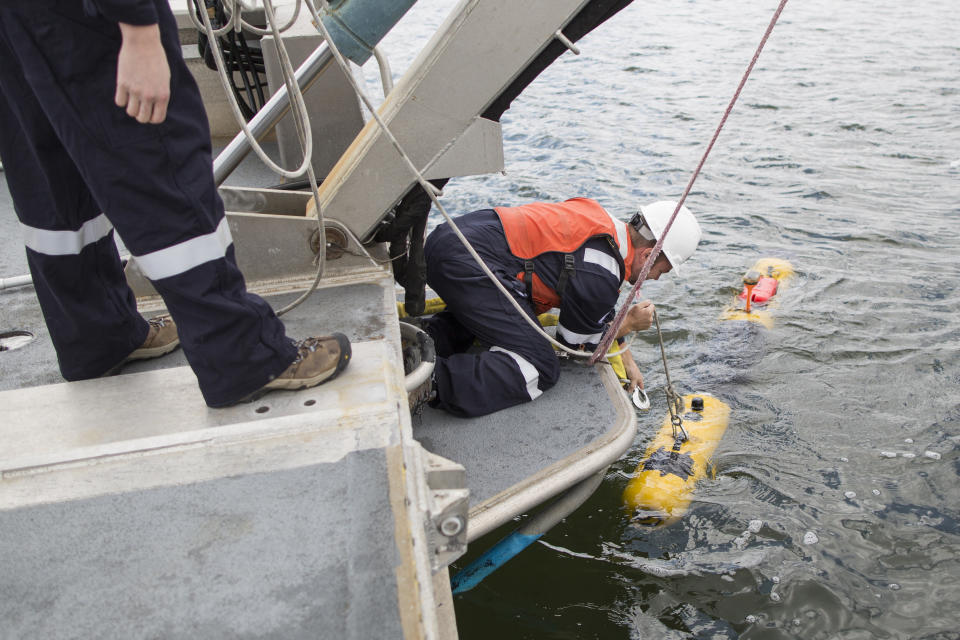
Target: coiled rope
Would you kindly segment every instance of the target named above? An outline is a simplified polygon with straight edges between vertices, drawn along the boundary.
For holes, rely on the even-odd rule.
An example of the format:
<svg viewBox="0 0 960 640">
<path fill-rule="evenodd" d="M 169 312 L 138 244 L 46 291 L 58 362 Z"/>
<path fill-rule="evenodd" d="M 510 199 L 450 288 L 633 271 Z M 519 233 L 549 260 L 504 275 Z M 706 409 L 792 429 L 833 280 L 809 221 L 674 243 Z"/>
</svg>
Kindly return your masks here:
<svg viewBox="0 0 960 640">
<path fill-rule="evenodd" d="M 302 0 L 297 0 L 292 17 L 282 28 L 278 26 L 272 0 L 263 0 L 264 13 L 270 29 L 260 29 L 242 19 L 241 8 L 236 6 L 235 0 L 222 0 L 229 18 L 225 26 L 216 30 L 211 25 L 207 11 L 199 11 L 202 19 L 202 25 L 198 23 L 191 7 L 193 0 L 188 0 L 188 13 L 196 26 L 204 30 L 212 47 L 218 74 L 236 120 L 251 146 L 267 167 L 274 172 L 286 178 L 297 178 L 305 173 L 316 205 L 318 233 L 318 251 L 314 262 L 317 268 L 314 278 L 309 288 L 293 302 L 276 311 L 276 316 L 281 316 L 297 307 L 309 298 L 318 287 L 323 275 L 326 258 L 326 233 L 324 216 L 319 204 L 319 195 L 316 177 L 312 166 L 313 138 L 307 109 L 301 89 L 295 79 L 295 72 L 280 33 L 292 26 L 300 13 Z M 261 36 L 269 34 L 274 37 L 280 61 L 283 80 L 291 100 L 291 110 L 303 156 L 302 164 L 295 170 L 284 169 L 270 159 L 250 130 L 235 97 L 230 89 L 228 74 L 219 43 L 219 35 L 230 29 L 246 29 Z"/>
</svg>

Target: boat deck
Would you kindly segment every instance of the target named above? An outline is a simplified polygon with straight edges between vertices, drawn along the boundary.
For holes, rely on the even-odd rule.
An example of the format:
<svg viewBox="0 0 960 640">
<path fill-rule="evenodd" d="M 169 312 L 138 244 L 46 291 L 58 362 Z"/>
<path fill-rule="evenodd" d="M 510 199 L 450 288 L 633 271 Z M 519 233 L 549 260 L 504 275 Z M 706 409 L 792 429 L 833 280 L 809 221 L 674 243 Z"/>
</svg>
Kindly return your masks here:
<svg viewBox="0 0 960 640">
<path fill-rule="evenodd" d="M 618 389 L 611 369 L 600 364 L 595 368 L 565 360 L 558 384 L 536 401 L 478 418 L 464 419 L 436 410 L 425 409 L 421 417 L 413 419 L 413 436 L 428 450 L 464 465 L 471 494 L 470 524 L 467 539 L 473 541 L 521 513 L 525 513 L 577 482 L 585 479 L 620 456 L 635 436 L 635 415 L 624 394 Z M 611 455 L 604 463 L 596 460 Z"/>
<path fill-rule="evenodd" d="M 344 330 L 354 343 L 354 360 L 338 379 L 309 391 L 272 393 L 255 402 L 217 410 L 207 408 L 181 350 L 160 359 L 129 364 L 117 377 L 64 383 L 32 286 L 0 291 L 0 332 L 29 331 L 36 339 L 21 348 L 0 352 L 0 532 L 0 553 L 6 560 L 0 600 L 0 625 L 10 637 L 456 637 L 446 571 L 432 575 L 424 534 L 423 474 L 405 408 L 392 277 L 384 271 L 369 271 L 353 280 L 341 276 L 284 318 L 291 336 L 304 336 Z M 0 171 L 0 232 L 10 240 L 0 247 L 0 273 L 7 277 L 27 272 L 20 230 Z M 141 300 L 145 318 L 163 311 L 156 299 Z M 290 292 L 268 296 L 278 308 L 297 294 Z"/>
<path fill-rule="evenodd" d="M 8 637 L 226 637 L 253 636 L 371 638 L 404 637 L 398 591 L 416 592 L 413 574 L 403 575 L 406 564 L 393 530 L 405 517 L 397 504 L 398 461 L 390 459 L 395 400 L 384 395 L 381 342 L 360 342 L 350 375 L 306 394 L 275 394 L 267 401 L 216 411 L 206 410 L 189 368 L 177 367 L 118 376 L 112 379 L 35 387 L 24 392 L 0 394 L 4 409 L 0 526 L 5 579 L 0 600 L 0 621 Z M 348 420 L 337 414 L 338 398 L 347 398 L 353 407 Z M 360 603 L 395 603 L 391 606 L 356 606 Z"/>
<path fill-rule="evenodd" d="M 432 574 L 425 548 L 424 467 L 412 453 L 422 448 L 465 466 L 471 497 L 466 539 L 472 541 L 604 469 L 632 443 L 636 418 L 609 367 L 565 363 L 560 383 L 534 403 L 478 419 L 463 420 L 429 408 L 410 419 L 403 390 L 394 284 L 386 270 L 368 268 L 353 278 L 339 266 L 324 286 L 282 319 L 295 338 L 342 330 L 354 344 L 354 360 L 340 378 L 313 390 L 271 393 L 258 401 L 226 409 L 207 409 L 181 350 L 157 360 L 132 363 L 112 378 L 64 384 L 32 287 L 0 290 L 0 331 L 29 331 L 37 337 L 25 347 L 0 353 L 0 405 L 4 406 L 0 444 L 0 554 L 11 559 L 0 595 L 0 624 L 13 635 L 117 637 L 279 635 L 286 637 L 456 637 L 446 570 Z M 0 171 L 0 231 L 9 241 L 0 247 L 0 278 L 27 272 L 18 224 Z M 303 279 L 294 287 L 273 282 L 259 292 L 277 309 L 295 298 Z M 232 177 L 233 183 L 265 184 L 263 172 L 250 162 Z M 163 311 L 161 300 L 147 297 L 139 301 L 145 318 Z M 244 245 L 237 246 L 243 267 Z"/>
<path fill-rule="evenodd" d="M 455 638 L 456 632 L 446 567 L 468 543 L 572 488 L 582 489 L 632 444 L 637 420 L 610 367 L 564 363 L 561 382 L 535 403 L 467 421 L 430 410 L 409 416 L 393 280 L 382 247 L 360 247 L 358 243 L 409 187 L 410 177 L 372 125 L 364 126 L 355 95 L 328 102 L 330 91 L 315 92 L 321 103 L 309 117 L 351 110 L 357 123 L 328 123 L 347 151 L 325 139 L 330 161 L 318 205 L 335 218 L 332 242 L 346 251 L 328 258 L 320 290 L 283 318 L 291 337 L 344 331 L 355 345 L 353 362 L 336 381 L 308 391 L 272 393 L 254 402 L 220 410 L 206 408 L 182 352 L 129 366 L 116 377 L 65 384 L 31 287 L 0 290 L 0 332 L 28 332 L 36 338 L 19 348 L 0 351 L 0 532 L 0 556 L 9 560 L 0 589 L 0 628 L 13 637 L 220 637 Z M 581 0 L 564 0 L 531 10 L 464 3 L 446 22 L 399 84 L 391 124 L 409 138 L 408 151 L 439 178 L 497 171 L 504 167 L 499 125 L 480 116 L 489 97 L 498 96 L 582 6 Z M 318 229 L 304 206 L 309 195 L 263 189 L 221 188 L 238 261 L 250 288 L 278 308 L 295 298 L 310 283 Z M 28 269 L 5 183 L 0 188 L 0 278 L 25 274 Z M 163 311 L 163 303 L 131 262 L 126 272 L 145 318 Z M 227 185 L 269 185 L 278 180 L 249 157 L 228 178 Z M 472 71 L 479 44 L 495 73 L 472 75 L 467 90 L 450 92 L 451 81 Z M 510 24 L 518 46 L 504 48 L 489 39 L 490 24 Z M 216 103 L 206 100 L 213 131 L 219 131 Z M 201 88 L 216 85 L 215 77 L 204 71 Z"/>
</svg>

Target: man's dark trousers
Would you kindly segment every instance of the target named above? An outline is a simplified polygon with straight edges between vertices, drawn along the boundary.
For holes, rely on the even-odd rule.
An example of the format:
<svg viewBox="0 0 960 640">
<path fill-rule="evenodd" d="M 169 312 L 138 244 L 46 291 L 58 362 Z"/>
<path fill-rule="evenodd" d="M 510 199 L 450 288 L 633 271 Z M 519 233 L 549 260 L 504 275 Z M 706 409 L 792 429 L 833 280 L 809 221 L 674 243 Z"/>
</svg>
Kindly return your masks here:
<svg viewBox="0 0 960 640">
<path fill-rule="evenodd" d="M 527 323 L 471 257 L 447 224 L 442 224 L 428 236 L 425 246 L 428 285 L 446 302 L 447 311 L 428 322 L 427 328 L 436 342 L 438 355 L 434 376 L 439 407 L 460 416 L 479 416 L 533 400 L 559 380 L 560 367 L 552 346 Z M 535 316 L 522 284 L 516 277 L 523 263 L 511 254 L 496 213 L 490 209 L 464 215 L 456 220 L 458 226 L 494 273 L 520 303 L 530 318 Z M 465 352 L 474 337 L 491 348 L 477 352 Z"/>
<path fill-rule="evenodd" d="M 149 330 L 124 279 L 113 236 L 116 231 L 163 298 L 178 327 L 182 346 L 208 405 L 228 405 L 256 390 L 287 368 L 297 352 L 269 305 L 248 293 L 235 261 L 232 240 L 212 177 L 210 136 L 199 92 L 183 61 L 175 21 L 166 2 L 157 2 L 163 43 L 171 69 L 171 98 L 164 124 L 140 124 L 114 104 L 120 35 L 118 24 L 84 13 L 81 2 L 70 0 L 24 8 L 18 3 L 0 7 L 0 154 L 26 241 L 28 261 L 38 296 L 66 380 L 98 377 L 142 344 Z"/>
</svg>

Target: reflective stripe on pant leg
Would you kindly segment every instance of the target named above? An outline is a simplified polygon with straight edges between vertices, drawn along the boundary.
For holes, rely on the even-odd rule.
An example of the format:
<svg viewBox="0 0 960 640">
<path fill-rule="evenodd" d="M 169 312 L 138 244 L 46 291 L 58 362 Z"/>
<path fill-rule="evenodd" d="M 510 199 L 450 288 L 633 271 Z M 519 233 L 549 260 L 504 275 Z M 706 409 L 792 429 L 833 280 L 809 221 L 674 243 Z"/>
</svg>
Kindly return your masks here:
<svg viewBox="0 0 960 640">
<path fill-rule="evenodd" d="M 55 349 L 61 373 L 66 380 L 74 381 L 98 377 L 120 362 L 142 345 L 150 327 L 137 311 L 136 301 L 126 282 L 112 233 L 108 234 L 101 239 L 85 246 L 78 254 L 50 256 L 27 249 L 27 257 L 36 295 Z"/>
<path fill-rule="evenodd" d="M 74 162 L 61 142 L 32 88 L 28 84 L 8 39 L 4 23 L 0 25 L 0 153 L 6 163 L 5 178 L 14 202 L 27 248 L 26 254 L 35 290 L 64 379 L 75 380 L 97 377 L 115 365 L 144 342 L 149 327 L 137 311 L 136 302 L 125 281 L 110 224 L 89 191 Z"/>
<path fill-rule="evenodd" d="M 546 390 L 555 384 L 559 375 L 559 366 L 551 345 L 530 326 L 469 256 L 462 258 L 461 244 L 455 239 L 448 239 L 441 236 L 444 246 L 434 238 L 433 251 L 428 254 L 428 283 L 446 301 L 448 310 L 467 329 L 481 341 L 497 347 L 507 354 L 517 355 L 534 368 L 538 376 L 537 385 L 539 390 Z M 508 290 L 521 284 L 516 279 L 502 278 Z M 520 305 L 528 307 L 528 316 L 535 317 L 527 299 L 520 299 Z M 494 271 L 505 271 L 504 267 L 493 264 Z M 499 250 L 506 251 L 504 238 L 503 248 L 495 247 L 489 253 Z"/>
<path fill-rule="evenodd" d="M 292 341 L 286 337 L 283 324 L 264 300 L 246 291 L 243 277 L 236 265 L 232 243 L 223 258 L 207 261 L 180 274 L 152 281 L 176 321 L 183 351 L 196 376 L 205 401 L 211 406 L 224 406 L 243 399 L 283 372 L 296 356 L 297 351 Z"/>
<path fill-rule="evenodd" d="M 434 373 L 437 395 L 435 402 L 437 407 L 459 416 L 472 417 L 485 415 L 531 401 L 532 389 L 539 396 L 539 376 L 534 372 L 537 379 L 528 381 L 514 356 L 504 350 L 491 350 L 475 353 L 463 353 L 437 358 Z"/>
<path fill-rule="evenodd" d="M 538 388 L 539 378 L 539 373 L 534 365 L 517 353 L 495 346 L 490 348 L 490 352 L 502 352 L 510 356 L 516 363 L 519 368 L 521 374 L 526 382 L 526 389 L 531 401 L 542 395 L 542 391 Z"/>
<path fill-rule="evenodd" d="M 451 238 L 449 230 L 444 227 L 435 231 L 427 241 L 427 274 L 430 285 L 447 303 L 448 309 L 465 328 L 493 347 L 486 352 L 457 354 L 438 359 L 435 371 L 437 387 L 437 405 L 457 415 L 472 416 L 483 415 L 529 401 L 554 385 L 559 377 L 559 365 L 551 346 L 526 323 L 464 250 L 456 238 Z M 510 257 L 503 234 L 482 229 L 473 237 L 468 222 L 466 232 L 482 255 Z M 491 259 L 488 263 L 495 272 L 511 273 L 511 269 Z M 481 212 L 470 219 L 474 222 L 497 214 Z M 507 280 L 507 286 L 511 288 L 517 280 Z"/>
<path fill-rule="evenodd" d="M 0 30 L 17 39 L 16 60 L 22 65 L 46 114 L 79 169 L 89 190 L 165 301 L 178 326 L 184 351 L 209 404 L 224 404 L 238 400 L 281 372 L 297 354 L 279 319 L 262 299 L 249 294 L 234 260 L 230 234 L 212 174 L 210 134 L 198 88 L 182 58 L 175 19 L 166 3 L 157 3 L 161 39 L 170 65 L 171 96 L 165 121 L 158 125 L 139 123 L 114 104 L 119 35 L 116 24 L 84 15 L 80 3 L 64 2 L 43 13 L 25 11 L 0 24 Z"/>
<path fill-rule="evenodd" d="M 134 260 L 146 276 L 153 281 L 178 275 L 207 262 L 224 258 L 232 240 L 227 218 L 223 217 L 216 229 L 211 233 L 195 237 L 162 249 L 140 255 L 134 255 Z"/>
<path fill-rule="evenodd" d="M 77 230 L 50 230 L 37 228 L 21 223 L 24 236 L 24 243 L 30 249 L 38 253 L 50 256 L 73 255 L 79 254 L 83 248 L 98 241 L 109 234 L 113 230 L 113 226 L 103 213 L 85 223 Z"/>
</svg>

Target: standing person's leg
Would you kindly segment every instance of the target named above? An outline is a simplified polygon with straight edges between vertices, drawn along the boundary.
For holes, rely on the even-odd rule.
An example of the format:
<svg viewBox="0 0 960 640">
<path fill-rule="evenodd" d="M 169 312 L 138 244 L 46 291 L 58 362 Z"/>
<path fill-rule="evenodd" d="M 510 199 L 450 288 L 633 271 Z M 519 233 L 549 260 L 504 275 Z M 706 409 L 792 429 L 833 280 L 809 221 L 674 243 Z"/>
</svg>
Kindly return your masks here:
<svg viewBox="0 0 960 640">
<path fill-rule="evenodd" d="M 551 345 L 528 324 L 492 283 L 449 230 L 444 225 L 433 232 L 426 245 L 428 283 L 438 293 L 458 322 L 481 341 L 491 345 L 490 350 L 477 353 L 459 353 L 437 358 L 434 376 L 437 395 L 435 405 L 457 415 L 470 416 L 483 415 L 536 399 L 559 380 L 559 365 Z M 487 261 L 510 291 L 516 281 L 505 270 Z M 533 311 L 525 300 L 521 300 L 529 315 L 535 319 Z"/>
<path fill-rule="evenodd" d="M 173 16 L 162 2 L 158 7 L 161 31 L 171 70 L 171 97 L 166 121 L 159 125 L 139 124 L 113 103 L 120 32 L 115 24 L 83 15 L 78 3 L 61 3 L 55 10 L 30 12 L 5 11 L 3 29 L 33 91 L 93 195 L 164 300 L 178 325 L 181 341 L 208 405 L 228 405 L 263 387 L 287 368 L 297 355 L 297 349 L 285 335 L 283 325 L 264 301 L 248 293 L 235 262 L 232 241 L 212 176 L 209 134 L 198 90 L 181 57 Z"/>
<path fill-rule="evenodd" d="M 27 258 L 35 290 L 57 353 L 62 375 L 69 381 L 99 376 L 143 344 L 148 332 L 148 325 L 137 311 L 135 299 L 127 286 L 113 236 L 113 228 L 92 196 L 23 77 L 0 29 L 0 108 L 0 155 L 4 163 L 7 182 L 24 235 Z"/>
</svg>

